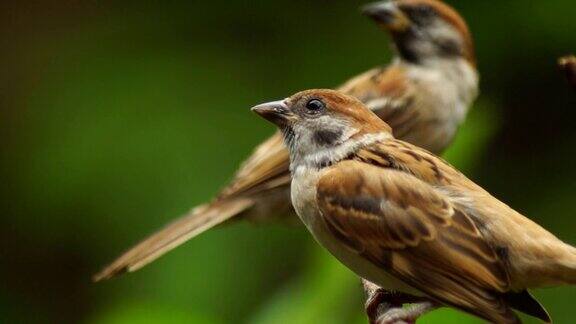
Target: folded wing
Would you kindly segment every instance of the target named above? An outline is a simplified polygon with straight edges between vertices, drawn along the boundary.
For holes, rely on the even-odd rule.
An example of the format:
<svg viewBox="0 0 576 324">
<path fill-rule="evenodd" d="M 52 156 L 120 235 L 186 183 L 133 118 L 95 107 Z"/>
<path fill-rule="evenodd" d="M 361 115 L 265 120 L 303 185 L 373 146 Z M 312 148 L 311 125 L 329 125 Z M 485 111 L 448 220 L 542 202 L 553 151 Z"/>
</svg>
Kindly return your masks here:
<svg viewBox="0 0 576 324">
<path fill-rule="evenodd" d="M 502 296 L 509 290 L 509 278 L 504 265 L 493 248 L 485 240 L 473 221 L 464 211 L 456 209 L 449 200 L 431 186 L 406 172 L 378 167 L 356 161 L 345 161 L 335 166 L 320 180 L 317 197 L 323 219 L 336 237 L 373 263 L 437 301 L 452 306 L 490 321 L 502 323 L 516 323 L 518 319 Z"/>
</svg>

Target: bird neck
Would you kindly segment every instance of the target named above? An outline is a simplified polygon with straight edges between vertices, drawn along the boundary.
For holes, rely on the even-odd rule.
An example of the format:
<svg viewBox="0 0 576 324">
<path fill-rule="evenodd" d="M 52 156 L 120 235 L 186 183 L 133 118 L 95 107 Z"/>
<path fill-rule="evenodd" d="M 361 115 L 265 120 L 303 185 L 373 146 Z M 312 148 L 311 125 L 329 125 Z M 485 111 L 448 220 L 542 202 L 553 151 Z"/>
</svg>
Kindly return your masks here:
<svg viewBox="0 0 576 324">
<path fill-rule="evenodd" d="M 452 57 L 430 56 L 425 58 L 421 58 L 416 61 L 407 58 L 402 55 L 395 55 L 393 60 L 393 64 L 395 64 L 406 67 L 418 67 L 422 69 L 428 69 L 432 70 L 445 71 L 460 70 L 464 69 L 468 70 L 472 73 L 477 74 L 476 66 L 475 62 L 471 61 L 464 57 Z"/>
<path fill-rule="evenodd" d="M 360 149 L 375 143 L 392 139 L 394 137 L 388 132 L 383 132 L 373 133 L 355 133 L 349 134 L 347 139 L 331 146 L 323 147 L 310 147 L 310 145 L 300 145 L 301 141 L 296 140 L 292 146 L 289 145 L 290 157 L 291 162 L 290 167 L 292 172 L 299 168 L 309 168 L 320 169 L 328 167 L 346 158 Z"/>
</svg>

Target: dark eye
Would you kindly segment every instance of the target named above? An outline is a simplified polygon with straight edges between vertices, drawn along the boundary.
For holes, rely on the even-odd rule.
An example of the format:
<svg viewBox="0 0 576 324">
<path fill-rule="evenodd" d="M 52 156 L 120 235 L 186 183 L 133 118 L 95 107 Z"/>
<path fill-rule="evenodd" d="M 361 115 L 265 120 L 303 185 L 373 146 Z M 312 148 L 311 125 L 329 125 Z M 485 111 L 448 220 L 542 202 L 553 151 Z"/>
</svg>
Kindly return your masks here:
<svg viewBox="0 0 576 324">
<path fill-rule="evenodd" d="M 307 110 L 312 113 L 316 113 L 324 109 L 325 108 L 325 104 L 321 101 L 317 99 L 311 99 L 313 100 L 309 100 L 306 105 Z"/>
</svg>

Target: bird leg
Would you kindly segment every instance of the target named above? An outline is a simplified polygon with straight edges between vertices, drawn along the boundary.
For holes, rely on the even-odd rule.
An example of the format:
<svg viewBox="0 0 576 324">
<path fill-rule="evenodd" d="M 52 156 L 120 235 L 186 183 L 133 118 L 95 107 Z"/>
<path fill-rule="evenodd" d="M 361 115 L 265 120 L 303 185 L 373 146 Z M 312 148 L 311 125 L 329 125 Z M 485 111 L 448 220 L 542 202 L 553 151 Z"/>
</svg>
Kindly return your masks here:
<svg viewBox="0 0 576 324">
<path fill-rule="evenodd" d="M 394 308 L 390 309 L 378 317 L 376 323 L 379 324 L 414 324 L 419 317 L 428 312 L 438 308 L 438 305 L 433 302 L 427 301 L 425 302 L 420 302 L 409 306 L 405 308 Z"/>
<path fill-rule="evenodd" d="M 384 312 L 394 307 L 401 307 L 403 304 L 391 303 L 390 296 L 391 292 L 384 290 L 375 284 L 366 280 L 362 279 L 362 283 L 367 297 L 365 308 L 366 313 L 369 319 L 370 324 L 375 324 L 378 318 L 380 313 Z"/>
<path fill-rule="evenodd" d="M 367 299 L 365 307 L 370 324 L 393 324 L 412 323 L 422 314 L 435 308 L 430 306 L 430 302 L 426 298 L 413 296 L 399 292 L 385 290 L 373 283 L 363 279 L 362 284 L 367 295 Z M 403 308 L 404 303 L 418 303 L 408 308 Z"/>
</svg>

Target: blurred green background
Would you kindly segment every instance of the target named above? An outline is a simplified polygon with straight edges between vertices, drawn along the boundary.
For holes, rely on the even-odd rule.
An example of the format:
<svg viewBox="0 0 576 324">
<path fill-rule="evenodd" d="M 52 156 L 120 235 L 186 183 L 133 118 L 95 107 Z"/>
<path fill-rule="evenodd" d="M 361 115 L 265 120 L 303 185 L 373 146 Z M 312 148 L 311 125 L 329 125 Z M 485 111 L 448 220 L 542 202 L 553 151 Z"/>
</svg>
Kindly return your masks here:
<svg viewBox="0 0 576 324">
<path fill-rule="evenodd" d="M 358 13 L 359 1 L 297 0 L 257 1 L 83 1 L 69 0 L 29 1 L 3 0 L 0 12 L 0 193 L 0 323 L 365 323 L 361 286 L 355 276 L 320 249 L 302 228 L 277 225 L 255 227 L 241 223 L 210 231 L 141 271 L 109 282 L 92 284 L 89 277 L 132 243 L 216 193 L 255 144 L 274 130 L 248 111 L 253 104 L 284 97 L 303 88 L 334 87 L 359 72 L 387 62 L 391 56 L 386 35 Z M 568 242 L 576 243 L 576 123 L 576 96 L 555 68 L 556 58 L 576 50 L 576 5 L 573 0 L 463 0 L 451 2 L 467 19 L 475 36 L 482 80 L 482 95 L 447 158 L 490 192 L 550 229 Z M 558 323 L 574 323 L 576 288 L 554 288 L 536 292 Z M 421 323 L 480 323 L 471 317 L 448 309 L 424 317 Z"/>
</svg>

